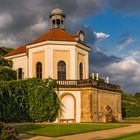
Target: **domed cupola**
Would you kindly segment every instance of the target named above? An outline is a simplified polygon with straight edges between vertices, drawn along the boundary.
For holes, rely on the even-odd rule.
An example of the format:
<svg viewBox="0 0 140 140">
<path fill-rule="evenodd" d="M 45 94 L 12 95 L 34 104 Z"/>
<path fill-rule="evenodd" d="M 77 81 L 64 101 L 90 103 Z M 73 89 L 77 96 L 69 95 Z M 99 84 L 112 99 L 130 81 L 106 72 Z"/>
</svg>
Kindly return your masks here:
<svg viewBox="0 0 140 140">
<path fill-rule="evenodd" d="M 52 11 L 50 15 L 50 19 L 51 29 L 64 29 L 64 23 L 65 15 L 61 9 L 57 8 L 53 10 Z"/>
</svg>

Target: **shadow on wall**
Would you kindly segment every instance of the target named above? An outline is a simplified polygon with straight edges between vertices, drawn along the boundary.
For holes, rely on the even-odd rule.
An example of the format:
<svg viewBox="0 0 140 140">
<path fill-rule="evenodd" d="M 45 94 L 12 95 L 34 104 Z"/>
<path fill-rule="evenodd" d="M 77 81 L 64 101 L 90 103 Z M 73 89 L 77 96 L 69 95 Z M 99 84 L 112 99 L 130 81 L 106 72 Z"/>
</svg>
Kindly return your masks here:
<svg viewBox="0 0 140 140">
<path fill-rule="evenodd" d="M 106 122 L 117 122 L 117 120 L 116 120 L 114 115 L 113 114 L 112 108 L 108 105 L 106 108 Z"/>
</svg>

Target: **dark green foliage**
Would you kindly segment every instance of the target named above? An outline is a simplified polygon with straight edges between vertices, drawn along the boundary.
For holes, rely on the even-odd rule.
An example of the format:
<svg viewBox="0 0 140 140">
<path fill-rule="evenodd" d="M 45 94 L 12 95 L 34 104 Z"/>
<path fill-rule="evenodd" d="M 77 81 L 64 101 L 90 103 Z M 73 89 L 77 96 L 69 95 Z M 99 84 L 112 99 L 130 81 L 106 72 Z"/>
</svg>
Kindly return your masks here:
<svg viewBox="0 0 140 140">
<path fill-rule="evenodd" d="M 136 99 L 140 101 L 140 93 L 136 93 L 135 96 Z"/>
<path fill-rule="evenodd" d="M 0 56 L 0 65 L 1 67 L 6 66 L 10 68 L 12 68 L 13 64 L 11 60 L 7 60 L 2 57 L 4 56 Z"/>
<path fill-rule="evenodd" d="M 0 81 L 5 81 L 16 80 L 16 71 L 12 70 L 12 68 L 13 64 L 11 60 L 7 60 L 2 57 L 4 56 L 0 56 Z"/>
<path fill-rule="evenodd" d="M 1 47 L 0 48 L 0 55 L 4 56 L 5 55 L 14 49 L 11 48 Z"/>
<path fill-rule="evenodd" d="M 0 123 L 0 140 L 16 140 L 16 135 L 17 137 L 18 133 L 15 128 L 8 125 L 4 125 L 3 123 Z"/>
<path fill-rule="evenodd" d="M 43 81 L 38 79 L 33 78 L 35 79 L 31 79 L 22 81 L 20 81 L 0 82 L 0 120 L 3 121 L 35 121 L 39 122 L 46 121 L 50 121 L 50 122 L 54 121 L 58 114 L 59 106 L 59 100 L 55 91 L 56 91 L 57 84 L 53 81 L 51 80 L 47 80 Z"/>
<path fill-rule="evenodd" d="M 15 71 L 8 67 L 0 67 L 0 81 L 5 81 L 16 80 L 17 76 L 16 78 L 16 71 Z"/>
<path fill-rule="evenodd" d="M 122 94 L 122 114 L 123 118 L 128 117 L 139 117 L 140 115 L 140 98 L 137 97 L 137 95 L 127 94 Z"/>
</svg>

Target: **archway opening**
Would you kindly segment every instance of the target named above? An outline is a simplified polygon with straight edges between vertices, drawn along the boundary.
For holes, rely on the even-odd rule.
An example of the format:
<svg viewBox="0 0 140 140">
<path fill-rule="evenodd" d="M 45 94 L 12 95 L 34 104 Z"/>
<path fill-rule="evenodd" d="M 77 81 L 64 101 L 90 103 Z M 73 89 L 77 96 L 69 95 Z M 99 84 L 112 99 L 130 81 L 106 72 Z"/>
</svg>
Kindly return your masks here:
<svg viewBox="0 0 140 140">
<path fill-rule="evenodd" d="M 64 121 L 65 120 L 66 121 L 70 121 L 68 120 L 73 121 L 75 121 L 76 117 L 75 115 L 76 113 L 76 101 L 74 97 L 70 94 L 65 94 L 65 95 L 61 97 L 61 101 L 63 106 L 62 109 L 61 116 L 61 120 Z"/>
</svg>

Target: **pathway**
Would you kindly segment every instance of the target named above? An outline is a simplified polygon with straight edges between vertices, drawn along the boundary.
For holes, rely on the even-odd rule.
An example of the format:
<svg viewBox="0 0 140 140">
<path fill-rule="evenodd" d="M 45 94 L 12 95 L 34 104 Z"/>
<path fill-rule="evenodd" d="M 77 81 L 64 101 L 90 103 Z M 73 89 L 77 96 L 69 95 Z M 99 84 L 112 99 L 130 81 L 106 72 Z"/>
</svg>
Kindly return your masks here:
<svg viewBox="0 0 140 140">
<path fill-rule="evenodd" d="M 79 134 L 72 135 L 59 137 L 55 138 L 48 137 L 38 136 L 27 136 L 29 135 L 24 136 L 24 135 L 20 137 L 25 137 L 21 139 L 24 140 L 102 140 L 107 138 L 121 135 L 134 132 L 139 131 L 140 131 L 140 124 L 131 124 L 130 126 L 118 128 L 106 130 L 97 131 L 95 132 L 91 132 Z"/>
</svg>

